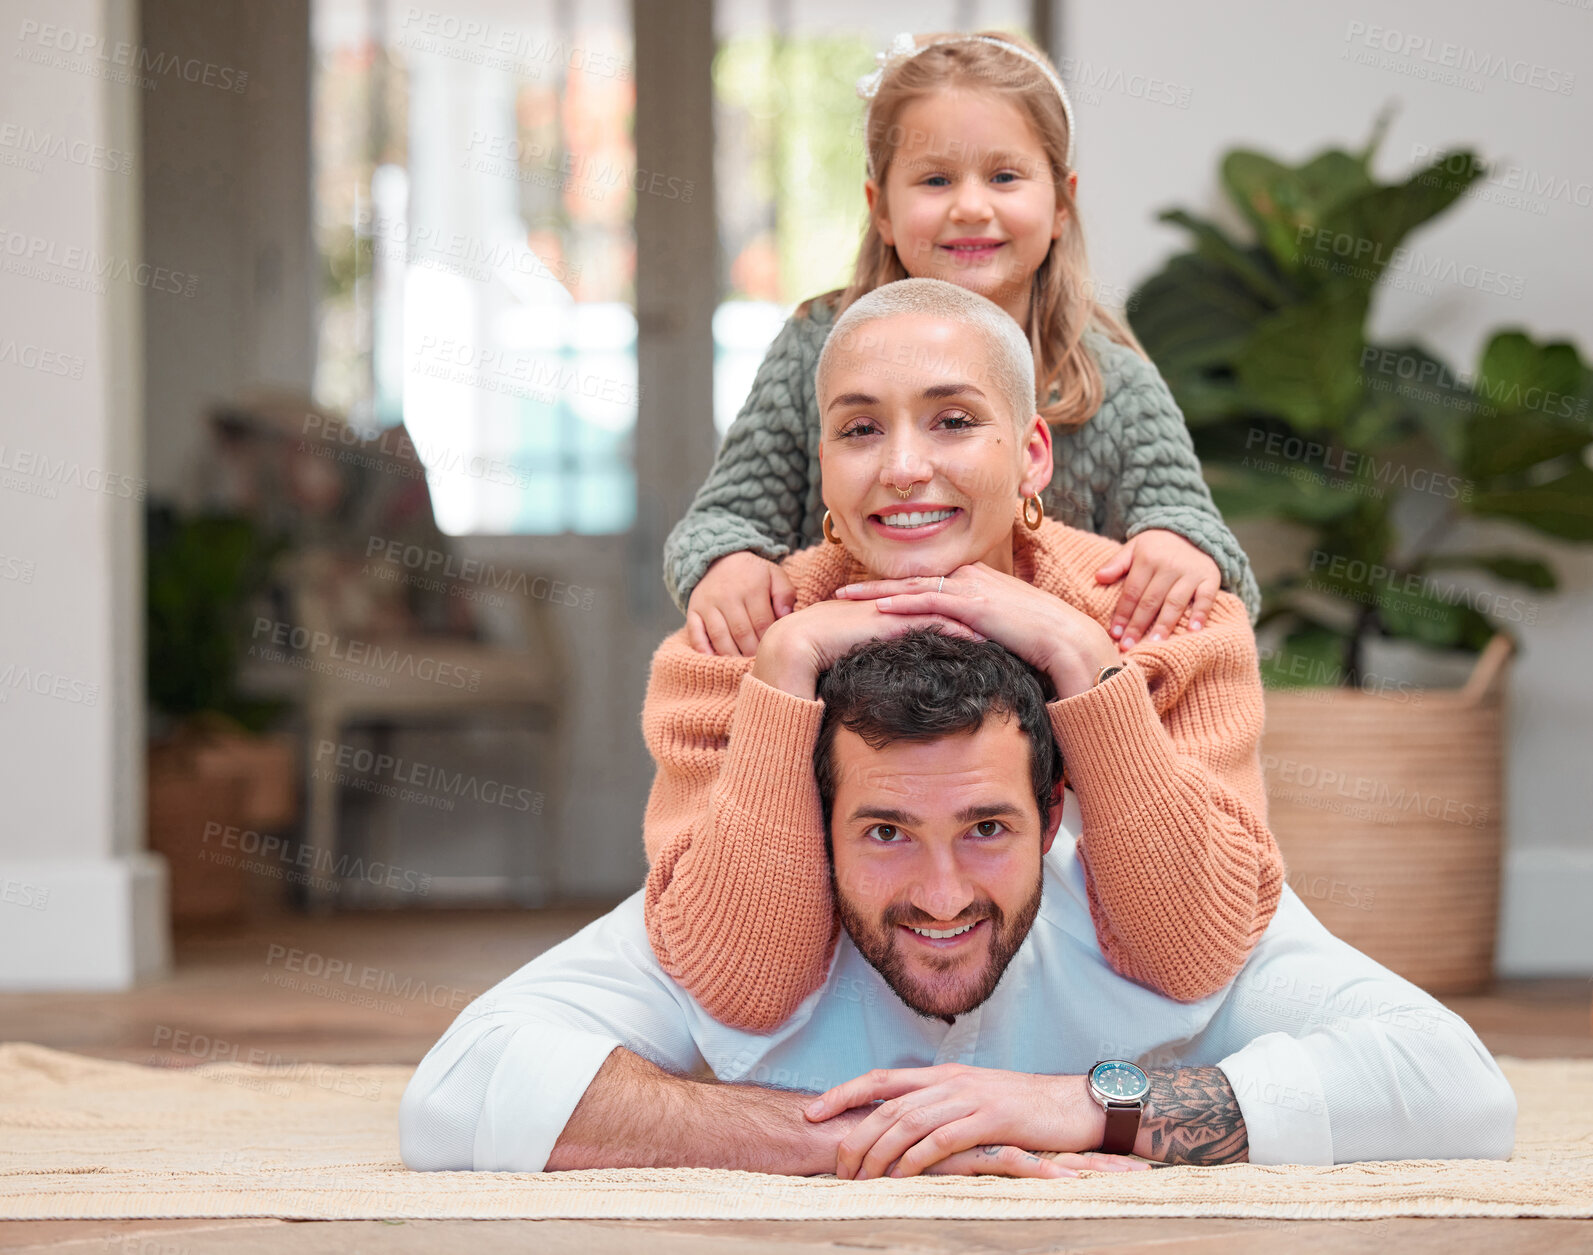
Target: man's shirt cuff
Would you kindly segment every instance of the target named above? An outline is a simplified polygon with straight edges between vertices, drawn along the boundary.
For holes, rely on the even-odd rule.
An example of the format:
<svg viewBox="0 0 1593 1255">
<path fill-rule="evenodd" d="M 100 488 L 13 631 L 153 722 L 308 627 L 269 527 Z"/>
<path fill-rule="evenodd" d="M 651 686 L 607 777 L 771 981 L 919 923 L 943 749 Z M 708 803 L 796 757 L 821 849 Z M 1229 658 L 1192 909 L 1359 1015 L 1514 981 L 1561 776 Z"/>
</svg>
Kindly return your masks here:
<svg viewBox="0 0 1593 1255">
<path fill-rule="evenodd" d="M 1330 1165 L 1334 1163 L 1332 1136 L 1325 1093 L 1315 1064 L 1301 1041 L 1280 1031 L 1262 1035 L 1219 1062 L 1234 1092 L 1246 1124 L 1250 1163 L 1267 1165 L 1290 1164 Z"/>
<path fill-rule="evenodd" d="M 482 1104 L 473 1153 L 474 1169 L 488 1171 L 541 1172 L 573 1111 L 610 1053 L 622 1044 L 617 1038 L 559 1024 L 531 1023 L 519 1028 L 498 1062 Z"/>
</svg>

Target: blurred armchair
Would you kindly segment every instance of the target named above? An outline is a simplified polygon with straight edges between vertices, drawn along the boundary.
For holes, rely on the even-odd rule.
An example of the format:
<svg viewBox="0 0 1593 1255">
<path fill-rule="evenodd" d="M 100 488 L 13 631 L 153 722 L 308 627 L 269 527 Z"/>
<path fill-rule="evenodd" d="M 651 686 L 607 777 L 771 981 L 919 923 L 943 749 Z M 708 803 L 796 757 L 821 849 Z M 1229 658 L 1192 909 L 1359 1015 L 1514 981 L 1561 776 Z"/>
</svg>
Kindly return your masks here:
<svg viewBox="0 0 1593 1255">
<path fill-rule="evenodd" d="M 335 771 L 315 768 L 320 746 L 341 744 L 348 729 L 361 724 L 397 727 L 502 720 L 527 728 L 534 736 L 538 824 L 525 834 L 544 885 L 550 882 L 547 844 L 562 805 L 560 761 L 565 743 L 568 657 L 549 580 L 512 567 L 463 564 L 433 517 L 424 469 L 400 426 L 360 438 L 301 395 L 262 394 L 212 412 L 214 447 L 205 479 L 213 504 L 251 515 L 288 541 L 288 554 L 278 563 L 277 617 L 256 619 L 256 643 L 275 663 L 278 681 L 291 670 L 294 696 L 303 706 L 308 744 L 304 840 L 311 850 L 307 888 L 310 905 L 325 908 L 337 890 L 327 870 L 339 867 L 339 783 Z"/>
</svg>

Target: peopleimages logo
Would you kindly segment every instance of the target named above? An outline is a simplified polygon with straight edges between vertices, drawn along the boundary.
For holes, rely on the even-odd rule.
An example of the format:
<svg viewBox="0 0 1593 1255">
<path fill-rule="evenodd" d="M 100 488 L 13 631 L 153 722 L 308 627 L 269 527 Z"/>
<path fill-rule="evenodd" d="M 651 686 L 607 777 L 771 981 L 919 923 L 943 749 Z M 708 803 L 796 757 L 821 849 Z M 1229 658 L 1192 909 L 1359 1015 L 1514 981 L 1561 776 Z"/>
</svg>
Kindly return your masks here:
<svg viewBox="0 0 1593 1255">
<path fill-rule="evenodd" d="M 77 487 L 115 497 L 144 500 L 147 486 L 145 481 L 64 458 L 53 460 L 47 455 L 30 450 L 10 447 L 0 442 L 0 472 L 7 472 L 18 481 L 8 487 L 32 486 L 22 489 L 38 495 L 54 497 L 60 487 Z"/>
<path fill-rule="evenodd" d="M 409 5 L 400 21 L 399 45 L 468 62 L 481 67 L 514 71 L 531 78 L 540 78 L 541 69 L 556 64 L 572 71 L 600 77 L 627 80 L 633 76 L 633 61 L 614 52 L 588 48 L 480 19 Z"/>
<path fill-rule="evenodd" d="M 348 783 L 344 776 L 361 776 L 390 780 L 404 792 L 414 791 L 445 800 L 455 798 L 472 800 L 523 812 L 541 813 L 543 796 L 525 787 L 513 786 L 488 778 L 479 778 L 462 770 L 450 773 L 446 768 L 346 744 L 341 744 L 322 739 L 317 743 L 313 773 L 334 771 L 336 783 Z M 416 799 L 401 796 L 401 801 Z"/>
<path fill-rule="evenodd" d="M 1462 606 L 1483 615 L 1492 615 L 1506 621 L 1536 626 L 1538 619 L 1539 602 L 1440 581 L 1426 573 L 1406 572 L 1382 564 L 1314 550 L 1307 565 L 1311 575 L 1304 586 L 1368 604 L 1402 604 L 1411 613 L 1433 618 L 1443 617 L 1442 607 Z"/>
<path fill-rule="evenodd" d="M 1354 486 L 1365 495 L 1381 498 L 1387 488 L 1405 489 L 1469 503 L 1473 499 L 1474 485 L 1469 480 L 1379 458 L 1372 454 L 1313 441 L 1287 433 L 1252 426 L 1246 436 L 1244 467 L 1271 472 L 1279 471 L 1285 462 L 1301 468 L 1320 466 L 1323 473 L 1298 476 L 1320 484 L 1340 488 Z M 1261 460 L 1263 456 L 1281 461 Z"/>
<path fill-rule="evenodd" d="M 83 139 L 59 135 L 49 130 L 39 131 L 28 125 L 14 121 L 0 123 L 0 149 L 15 152 L 30 163 L 27 168 L 37 171 L 42 169 L 42 159 L 46 158 L 120 174 L 130 173 L 133 167 L 133 154 Z"/>
<path fill-rule="evenodd" d="M 96 706 L 100 692 L 100 684 L 80 680 L 44 669 L 38 669 L 8 661 L 0 670 L 0 701 L 4 701 L 10 691 L 27 691 L 39 696 L 49 697 L 73 704 Z"/>
<path fill-rule="evenodd" d="M 1468 262 L 1464 262 L 1400 245 L 1387 249 L 1382 241 L 1305 224 L 1297 228 L 1296 251 L 1301 264 L 1371 283 L 1389 272 L 1424 294 L 1432 294 L 1435 283 L 1452 283 L 1475 291 L 1520 299 L 1524 291 L 1524 277 Z"/>
<path fill-rule="evenodd" d="M 1490 807 L 1462 799 L 1444 797 L 1365 776 L 1353 776 L 1332 768 L 1268 754 L 1263 756 L 1262 765 L 1266 777 L 1269 797 L 1316 809 L 1338 811 L 1365 819 L 1389 822 L 1397 816 L 1418 816 L 1466 827 L 1487 825 L 1493 817 Z M 1297 790 L 1287 790 L 1282 786 L 1297 786 Z"/>
<path fill-rule="evenodd" d="M 292 883 L 312 884 L 333 890 L 340 889 L 346 880 L 364 881 L 379 888 L 427 895 L 431 885 L 432 875 L 354 856 L 317 849 L 306 843 L 295 843 L 280 835 L 206 821 L 201 840 L 207 845 L 216 837 L 218 847 L 200 851 L 201 860 L 223 866 L 237 866 Z M 240 861 L 238 856 L 256 862 Z"/>
<path fill-rule="evenodd" d="M 1428 162 L 1442 156 L 1439 168 L 1417 177 L 1418 186 L 1442 187 L 1457 178 L 1484 177 L 1468 186 L 1463 194 L 1469 198 L 1493 201 L 1542 215 L 1550 202 L 1561 202 L 1585 209 L 1593 206 L 1593 180 L 1582 178 L 1574 182 L 1568 176 L 1546 172 L 1518 164 L 1489 165 L 1466 153 L 1445 154 L 1429 145 L 1416 142 L 1411 149 L 1412 161 Z"/>
<path fill-rule="evenodd" d="M 533 576 L 517 568 L 498 568 L 492 563 L 373 535 L 368 540 L 366 556 L 405 570 L 406 582 L 433 592 L 452 591 L 454 595 L 467 596 L 472 588 L 461 589 L 460 584 L 516 594 L 531 600 L 545 600 L 555 604 L 591 610 L 595 596 L 595 590 L 545 576 Z M 376 567 L 366 569 L 377 578 L 385 578 Z M 502 599 L 492 604 L 507 604 Z"/>
<path fill-rule="evenodd" d="M 368 678 L 385 682 L 394 675 L 403 675 L 473 692 L 479 688 L 481 673 L 479 669 L 469 668 L 396 649 L 385 649 L 378 644 L 260 617 L 255 620 L 252 636 L 256 641 L 263 637 L 269 645 L 315 655 L 325 651 L 330 659 L 361 669 Z M 250 655 L 261 654 L 268 661 L 293 661 L 289 657 L 251 646 Z"/>
<path fill-rule="evenodd" d="M 1586 397 L 1572 396 L 1515 378 L 1491 379 L 1484 373 L 1453 371 L 1432 359 L 1367 345 L 1361 352 L 1360 363 L 1364 373 L 1368 368 L 1416 387 L 1438 389 L 1440 395 L 1460 391 L 1473 392 L 1476 406 L 1491 415 L 1501 408 L 1539 411 L 1550 417 L 1583 418 L 1589 413 L 1589 403 Z"/>
<path fill-rule="evenodd" d="M 161 79 L 177 79 L 236 93 L 245 91 L 249 76 L 246 71 L 122 41 L 112 43 L 91 32 L 79 32 L 70 27 L 24 19 L 17 37 L 21 45 L 13 55 L 29 61 L 72 70 L 87 70 L 119 82 L 122 76 L 110 73 L 113 67 L 137 72 L 140 87 L 155 87 Z M 69 56 L 86 59 L 76 62 L 65 59 Z"/>
<path fill-rule="evenodd" d="M 99 285 L 92 290 L 104 292 L 104 280 L 127 281 L 154 291 L 191 297 L 197 293 L 198 275 L 120 257 L 100 255 L 96 250 L 79 245 L 64 245 L 57 241 L 25 233 L 0 225 L 0 250 L 9 271 L 28 277 L 52 278 L 51 272 L 39 268 L 48 267 Z"/>
<path fill-rule="evenodd" d="M 75 380 L 82 379 L 86 363 L 83 357 L 29 343 L 19 343 L 16 339 L 0 340 L 0 364 L 17 366 L 44 374 L 61 376 Z"/>
<path fill-rule="evenodd" d="M 1487 80 L 1499 80 L 1556 94 L 1572 95 L 1576 78 L 1574 72 L 1506 54 L 1490 52 L 1462 44 L 1434 40 L 1430 35 L 1351 20 L 1345 34 L 1347 58 L 1369 64 L 1367 54 L 1385 54 L 1407 63 L 1403 68 L 1396 63 L 1381 65 L 1412 76 L 1482 91 Z M 1368 53 L 1351 55 L 1356 44 Z"/>
</svg>

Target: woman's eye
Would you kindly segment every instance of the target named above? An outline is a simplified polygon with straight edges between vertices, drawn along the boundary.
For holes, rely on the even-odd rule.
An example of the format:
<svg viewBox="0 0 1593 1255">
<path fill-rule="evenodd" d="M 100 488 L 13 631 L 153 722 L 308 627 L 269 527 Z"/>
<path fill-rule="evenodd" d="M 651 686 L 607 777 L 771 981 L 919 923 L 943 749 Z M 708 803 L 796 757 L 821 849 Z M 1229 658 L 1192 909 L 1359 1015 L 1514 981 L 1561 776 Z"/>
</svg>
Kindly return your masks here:
<svg viewBox="0 0 1593 1255">
<path fill-rule="evenodd" d="M 841 431 L 838 436 L 843 439 L 853 437 L 875 434 L 880 430 L 874 423 L 868 420 L 856 420 Z"/>
<path fill-rule="evenodd" d="M 979 421 L 975 416 L 962 411 L 951 411 L 941 416 L 940 421 L 942 427 L 954 430 L 961 430 L 979 425 Z"/>
<path fill-rule="evenodd" d="M 980 837 L 993 837 L 999 835 L 1005 830 L 1003 825 L 1000 821 L 988 820 L 977 823 L 974 828 L 974 832 Z"/>
<path fill-rule="evenodd" d="M 886 824 L 877 824 L 870 827 L 867 831 L 867 835 L 873 839 L 882 843 L 895 843 L 900 836 L 899 830 L 894 825 Z"/>
</svg>

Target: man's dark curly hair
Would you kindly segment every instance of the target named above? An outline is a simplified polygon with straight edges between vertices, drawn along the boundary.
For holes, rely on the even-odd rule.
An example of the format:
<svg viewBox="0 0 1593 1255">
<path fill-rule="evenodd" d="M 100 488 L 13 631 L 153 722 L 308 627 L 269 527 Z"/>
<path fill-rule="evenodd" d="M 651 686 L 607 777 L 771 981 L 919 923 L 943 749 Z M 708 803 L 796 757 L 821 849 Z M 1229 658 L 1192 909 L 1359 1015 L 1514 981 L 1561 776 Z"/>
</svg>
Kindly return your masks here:
<svg viewBox="0 0 1593 1255">
<path fill-rule="evenodd" d="M 865 641 L 837 660 L 819 679 L 816 696 L 826 705 L 813 759 L 828 836 L 837 780 L 833 749 L 837 728 L 846 727 L 875 749 L 896 741 L 925 741 L 980 729 L 988 715 L 1015 719 L 1029 740 L 1031 782 L 1043 830 L 1050 831 L 1052 794 L 1062 778 L 1062 761 L 1046 709 L 1047 682 L 1041 674 L 1000 645 L 990 641 L 975 642 L 923 627 L 893 638 Z"/>
</svg>

